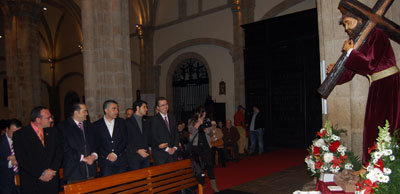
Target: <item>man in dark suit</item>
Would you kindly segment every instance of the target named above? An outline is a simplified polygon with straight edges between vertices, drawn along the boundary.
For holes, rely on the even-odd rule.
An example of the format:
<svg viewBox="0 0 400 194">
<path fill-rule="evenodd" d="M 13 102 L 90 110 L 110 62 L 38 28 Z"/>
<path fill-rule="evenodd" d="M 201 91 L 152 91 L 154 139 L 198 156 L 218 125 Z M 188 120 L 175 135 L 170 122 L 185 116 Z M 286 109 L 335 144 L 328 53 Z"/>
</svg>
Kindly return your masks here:
<svg viewBox="0 0 400 194">
<path fill-rule="evenodd" d="M 113 100 L 108 100 L 103 103 L 104 117 L 100 119 L 94 123 L 94 127 L 96 131 L 96 139 L 98 146 L 100 172 L 102 176 L 105 176 L 123 172 L 126 171 L 127 159 L 126 154 L 126 150 L 127 136 L 125 122 L 123 119 L 118 117 L 119 113 L 119 108 L 117 102 Z"/>
<path fill-rule="evenodd" d="M 20 175 L 21 189 L 22 193 L 30 193 L 28 194 L 36 193 L 40 194 L 49 193 L 58 193 L 59 177 L 57 171 L 59 170 L 62 160 L 62 150 L 59 141 L 59 137 L 57 129 L 49 127 L 53 120 L 49 109 L 42 106 L 40 106 L 33 109 L 31 113 L 31 124 L 15 132 L 13 136 L 13 145 L 16 157 L 18 161 L 18 166 Z"/>
<path fill-rule="evenodd" d="M 18 173 L 18 163 L 16 159 L 15 154 L 13 147 L 13 140 L 12 142 L 13 133 L 21 128 L 21 122 L 16 119 L 12 119 L 7 122 L 5 134 L 0 137 L 0 194 L 14 194 L 18 193 L 14 180 L 14 176 Z"/>
<path fill-rule="evenodd" d="M 259 154 L 263 153 L 264 149 L 264 144 L 263 144 L 265 125 L 265 120 L 264 116 L 257 105 L 254 105 L 253 108 L 253 114 L 252 114 L 249 128 L 250 128 L 251 147 L 250 150 L 250 151 L 252 155 L 255 151 L 257 140 L 259 148 L 258 151 Z"/>
<path fill-rule="evenodd" d="M 74 103 L 71 108 L 72 116 L 68 118 L 64 121 L 58 124 L 57 127 L 62 135 L 62 144 L 64 155 L 63 170 L 64 168 L 63 183 L 70 183 L 79 181 L 84 180 L 95 177 L 97 172 L 95 160 L 98 158 L 97 154 L 95 151 L 96 146 L 94 136 L 94 130 L 86 120 L 88 113 L 86 105 L 82 103 Z"/>
<path fill-rule="evenodd" d="M 149 148 L 148 137 L 148 127 L 146 122 L 144 121 L 143 116 L 147 115 L 147 102 L 140 100 L 138 100 L 133 103 L 133 107 L 134 113 L 131 117 L 126 119 L 126 123 L 128 138 L 127 151 L 128 161 L 128 165 L 130 170 L 134 170 L 148 167 L 150 159 L 149 155 L 150 153 Z"/>
<path fill-rule="evenodd" d="M 176 151 L 179 145 L 179 138 L 178 134 L 177 125 L 174 115 L 168 113 L 168 103 L 166 97 L 160 97 L 156 99 L 156 104 L 158 113 L 151 119 L 150 124 L 150 128 L 152 140 L 152 154 L 154 161 L 155 165 L 157 165 L 171 162 L 176 161 L 176 155 L 175 151 Z"/>
</svg>

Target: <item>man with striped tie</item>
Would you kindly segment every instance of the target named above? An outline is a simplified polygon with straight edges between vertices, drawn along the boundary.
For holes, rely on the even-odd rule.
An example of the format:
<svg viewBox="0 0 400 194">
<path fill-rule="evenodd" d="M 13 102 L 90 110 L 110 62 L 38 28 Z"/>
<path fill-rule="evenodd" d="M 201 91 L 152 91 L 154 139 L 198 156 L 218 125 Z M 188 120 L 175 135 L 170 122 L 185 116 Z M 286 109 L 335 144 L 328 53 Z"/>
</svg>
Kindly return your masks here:
<svg viewBox="0 0 400 194">
<path fill-rule="evenodd" d="M 21 128 L 21 122 L 16 119 L 12 119 L 7 122 L 6 131 L 4 135 L 0 137 L 0 193 L 5 194 L 13 194 L 18 193 L 15 184 L 14 180 L 14 176 L 18 173 L 18 163 L 16 159 L 15 154 L 13 147 L 13 140 L 12 142 L 13 133 Z"/>
</svg>

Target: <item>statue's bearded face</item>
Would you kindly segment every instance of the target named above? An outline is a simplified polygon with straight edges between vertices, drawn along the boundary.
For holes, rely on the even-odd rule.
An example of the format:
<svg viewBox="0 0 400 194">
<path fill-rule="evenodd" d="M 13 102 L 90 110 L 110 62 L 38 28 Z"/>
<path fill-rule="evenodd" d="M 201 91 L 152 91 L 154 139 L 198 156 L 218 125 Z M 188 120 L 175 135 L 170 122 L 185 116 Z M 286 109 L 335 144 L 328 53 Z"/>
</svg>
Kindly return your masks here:
<svg viewBox="0 0 400 194">
<path fill-rule="evenodd" d="M 350 39 L 354 40 L 358 34 L 360 32 L 362 23 L 360 19 L 358 19 L 351 17 L 344 17 L 341 23 L 344 27 L 346 32 L 349 36 Z"/>
</svg>

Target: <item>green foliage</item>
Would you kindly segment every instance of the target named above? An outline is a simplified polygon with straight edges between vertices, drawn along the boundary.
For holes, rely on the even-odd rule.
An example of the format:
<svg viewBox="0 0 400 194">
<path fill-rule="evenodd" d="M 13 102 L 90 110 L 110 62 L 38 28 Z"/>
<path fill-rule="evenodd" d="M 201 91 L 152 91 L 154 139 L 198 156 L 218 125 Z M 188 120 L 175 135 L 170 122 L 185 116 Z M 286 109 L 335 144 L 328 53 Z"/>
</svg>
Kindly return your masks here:
<svg viewBox="0 0 400 194">
<path fill-rule="evenodd" d="M 352 151 L 348 150 L 346 153 L 346 154 L 348 157 L 346 161 L 346 163 L 350 163 L 353 164 L 353 170 L 356 171 L 361 170 L 362 166 L 362 164 L 360 158 L 353 153 Z"/>
<path fill-rule="evenodd" d="M 391 144 L 390 146 L 396 159 L 393 161 L 390 160 L 389 157 L 383 157 L 383 160 L 385 168 L 389 168 L 393 171 L 392 172 L 389 176 L 391 180 L 387 183 L 379 183 L 378 186 L 379 186 L 375 191 L 376 194 L 396 194 L 400 193 L 400 157 L 398 141 L 399 139 L 399 130 L 396 130 L 393 135 Z"/>
</svg>

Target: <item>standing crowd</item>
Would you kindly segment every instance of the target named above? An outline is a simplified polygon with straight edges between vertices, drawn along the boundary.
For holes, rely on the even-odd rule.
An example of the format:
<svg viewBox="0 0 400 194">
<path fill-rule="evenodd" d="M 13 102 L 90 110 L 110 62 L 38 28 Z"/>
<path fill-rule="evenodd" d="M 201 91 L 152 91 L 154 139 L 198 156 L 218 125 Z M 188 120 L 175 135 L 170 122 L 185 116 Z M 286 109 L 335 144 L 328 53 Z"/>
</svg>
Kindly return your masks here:
<svg viewBox="0 0 400 194">
<path fill-rule="evenodd" d="M 21 122 L 15 119 L 9 120 L 5 128 L 5 134 L 0 137 L 0 193 L 58 193 L 60 184 L 67 184 L 102 176 L 106 176 L 127 171 L 150 167 L 151 157 L 154 166 L 189 158 L 196 154 L 204 163 L 213 190 L 218 193 L 214 172 L 215 158 L 218 154 L 218 161 L 225 167 L 225 158 L 230 157 L 226 150 L 231 150 L 231 158 L 237 162 L 241 138 L 246 142 L 246 128 L 249 127 L 251 140 L 250 152 L 254 154 L 257 140 L 259 145 L 259 153 L 263 153 L 263 141 L 264 121 L 257 120 L 261 113 L 255 111 L 250 121 L 250 125 L 245 123 L 244 117 L 236 115 L 245 113 L 243 107 L 239 107 L 239 111 L 235 114 L 234 127 L 229 119 L 223 127 L 221 122 L 212 121 L 206 117 L 207 113 L 204 108 L 197 109 L 189 120 L 186 128 L 186 122 L 177 122 L 174 116 L 168 112 L 168 102 L 166 98 L 160 96 L 156 101 L 156 115 L 149 119 L 145 119 L 148 111 L 147 102 L 140 100 L 134 101 L 132 108 L 126 109 L 126 119 L 119 118 L 119 103 L 113 100 L 108 100 L 103 103 L 104 116 L 93 123 L 88 122 L 88 109 L 84 103 L 75 103 L 71 108 L 70 117 L 54 126 L 52 116 L 48 108 L 41 106 L 32 109 L 29 125 L 22 127 Z M 17 188 L 14 182 L 15 174 L 19 174 L 21 187 Z M 59 168 L 63 168 L 63 175 L 60 181 Z M 244 121 L 236 121 L 238 118 Z M 256 106 L 252 108 L 258 110 Z M 244 133 L 239 131 L 244 129 Z"/>
</svg>

